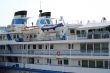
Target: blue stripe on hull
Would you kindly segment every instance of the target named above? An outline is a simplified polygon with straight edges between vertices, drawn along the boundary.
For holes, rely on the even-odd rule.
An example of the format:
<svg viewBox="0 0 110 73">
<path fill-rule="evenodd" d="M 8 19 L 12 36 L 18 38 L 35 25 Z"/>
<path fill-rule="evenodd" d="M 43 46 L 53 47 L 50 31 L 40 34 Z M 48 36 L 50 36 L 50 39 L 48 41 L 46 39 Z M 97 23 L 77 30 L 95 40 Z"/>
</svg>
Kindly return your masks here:
<svg viewBox="0 0 110 73">
<path fill-rule="evenodd" d="M 47 70 L 35 69 L 26 68 L 14 67 L 0 67 L 0 69 L 10 70 L 14 70 L 27 71 L 34 72 L 47 73 L 68 73 L 70 72 L 65 72 L 57 71 Z"/>
</svg>

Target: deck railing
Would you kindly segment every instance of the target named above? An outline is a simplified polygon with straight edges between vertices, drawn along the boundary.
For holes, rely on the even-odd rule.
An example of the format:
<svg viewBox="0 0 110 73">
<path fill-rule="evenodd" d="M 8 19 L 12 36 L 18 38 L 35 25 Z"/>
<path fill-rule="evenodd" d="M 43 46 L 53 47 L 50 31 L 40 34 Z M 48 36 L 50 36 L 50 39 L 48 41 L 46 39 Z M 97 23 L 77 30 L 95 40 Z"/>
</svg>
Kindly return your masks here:
<svg viewBox="0 0 110 73">
<path fill-rule="evenodd" d="M 11 50 L 13 51 L 6 50 L 2 50 L 1 49 L 0 54 L 19 54 L 23 55 L 21 54 L 34 55 L 50 55 L 63 56 L 63 55 L 70 56 L 75 56 L 73 55 L 78 56 L 109 56 L 110 54 L 109 55 L 110 51 L 105 50 L 103 51 L 88 51 L 74 50 L 69 49 L 71 50 L 57 50 L 51 49 L 53 50 L 47 50 L 43 49 L 39 50 L 33 49 L 35 50 L 31 49 L 33 50 L 27 49 L 18 49 L 16 50 Z"/>
</svg>

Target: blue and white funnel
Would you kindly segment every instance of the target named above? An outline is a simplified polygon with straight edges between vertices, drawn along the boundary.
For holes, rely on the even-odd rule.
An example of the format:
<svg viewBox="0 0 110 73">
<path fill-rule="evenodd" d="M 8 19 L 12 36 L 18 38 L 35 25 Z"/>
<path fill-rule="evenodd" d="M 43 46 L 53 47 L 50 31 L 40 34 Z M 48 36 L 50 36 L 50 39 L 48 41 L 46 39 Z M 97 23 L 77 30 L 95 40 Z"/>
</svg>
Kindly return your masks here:
<svg viewBox="0 0 110 73">
<path fill-rule="evenodd" d="M 28 20 L 27 15 L 27 11 L 23 10 L 24 11 L 19 11 L 15 12 L 14 17 L 12 21 L 12 25 L 23 25 L 27 24 L 27 18 Z"/>
</svg>

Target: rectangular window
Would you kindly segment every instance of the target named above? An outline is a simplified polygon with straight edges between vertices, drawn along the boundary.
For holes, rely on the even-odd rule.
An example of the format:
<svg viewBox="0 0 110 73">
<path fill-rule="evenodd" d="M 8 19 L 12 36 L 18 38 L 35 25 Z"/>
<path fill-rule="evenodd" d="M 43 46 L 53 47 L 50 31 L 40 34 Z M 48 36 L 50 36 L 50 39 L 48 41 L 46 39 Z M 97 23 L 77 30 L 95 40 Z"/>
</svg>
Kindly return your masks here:
<svg viewBox="0 0 110 73">
<path fill-rule="evenodd" d="M 54 49 L 54 45 L 52 44 L 50 44 L 50 49 Z"/>
<path fill-rule="evenodd" d="M 68 65 L 69 64 L 68 59 L 64 59 L 64 65 Z"/>
<path fill-rule="evenodd" d="M 87 52 L 93 52 L 93 44 L 91 43 L 87 43 Z"/>
<path fill-rule="evenodd" d="M 94 34 L 88 33 L 87 37 L 88 39 L 92 39 L 92 35 Z"/>
<path fill-rule="evenodd" d="M 37 59 L 37 63 L 39 63 L 39 59 Z"/>
<path fill-rule="evenodd" d="M 34 58 L 29 58 L 29 62 L 30 64 L 34 64 Z"/>
<path fill-rule="evenodd" d="M 0 45 L 0 49 L 3 50 L 5 49 L 5 45 Z"/>
<path fill-rule="evenodd" d="M 95 60 L 89 60 L 89 67 L 91 68 L 95 68 Z"/>
<path fill-rule="evenodd" d="M 95 32 L 94 37 L 94 39 L 98 39 L 102 37 L 101 36 L 100 34 L 96 34 Z"/>
<path fill-rule="evenodd" d="M 82 60 L 82 67 L 88 67 L 88 60 Z"/>
<path fill-rule="evenodd" d="M 74 44 L 71 44 L 71 49 L 74 49 Z"/>
<path fill-rule="evenodd" d="M 74 44 L 68 44 L 68 49 L 74 49 Z"/>
<path fill-rule="evenodd" d="M 58 64 L 61 65 L 62 65 L 62 60 L 60 59 L 58 59 Z"/>
<path fill-rule="evenodd" d="M 33 49 L 36 49 L 36 45 L 33 45 Z"/>
<path fill-rule="evenodd" d="M 104 61 L 104 68 L 108 69 L 108 61 Z"/>
<path fill-rule="evenodd" d="M 45 45 L 45 49 L 48 49 L 48 47 L 49 46 Z"/>
<path fill-rule="evenodd" d="M 80 47 L 81 52 L 86 52 L 86 43 L 82 43 L 81 42 Z"/>
<path fill-rule="evenodd" d="M 75 30 L 74 29 L 70 29 L 70 33 L 73 34 L 75 33 Z"/>
<path fill-rule="evenodd" d="M 94 52 L 96 53 L 100 53 L 100 43 L 94 43 Z"/>
<path fill-rule="evenodd" d="M 24 50 L 26 47 L 26 45 L 24 45 Z"/>
<path fill-rule="evenodd" d="M 71 49 L 71 44 L 68 44 L 68 49 Z"/>
<path fill-rule="evenodd" d="M 103 61 L 96 61 L 96 67 L 99 68 L 103 68 Z"/>
<path fill-rule="evenodd" d="M 28 45 L 28 49 L 30 49 L 30 45 Z"/>
<path fill-rule="evenodd" d="M 108 43 L 103 43 L 101 44 L 102 50 L 102 52 L 107 53 L 108 53 L 109 50 Z"/>
<path fill-rule="evenodd" d="M 51 64 L 51 59 L 47 58 L 47 64 Z"/>
<path fill-rule="evenodd" d="M 0 34 L 0 40 L 2 40 L 2 36 Z"/>
<path fill-rule="evenodd" d="M 42 49 L 42 45 L 38 45 L 38 49 Z"/>
</svg>

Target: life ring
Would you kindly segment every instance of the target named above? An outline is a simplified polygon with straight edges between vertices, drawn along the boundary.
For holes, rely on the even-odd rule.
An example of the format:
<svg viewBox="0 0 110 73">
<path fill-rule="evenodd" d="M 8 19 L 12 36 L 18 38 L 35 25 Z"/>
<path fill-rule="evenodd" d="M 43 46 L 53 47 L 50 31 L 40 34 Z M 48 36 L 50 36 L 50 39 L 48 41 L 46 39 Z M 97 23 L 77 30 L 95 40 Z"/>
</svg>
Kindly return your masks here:
<svg viewBox="0 0 110 73">
<path fill-rule="evenodd" d="M 57 55 L 59 56 L 60 55 L 60 51 L 57 51 Z"/>
</svg>

